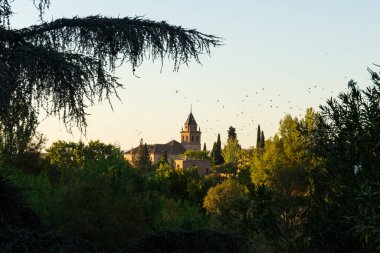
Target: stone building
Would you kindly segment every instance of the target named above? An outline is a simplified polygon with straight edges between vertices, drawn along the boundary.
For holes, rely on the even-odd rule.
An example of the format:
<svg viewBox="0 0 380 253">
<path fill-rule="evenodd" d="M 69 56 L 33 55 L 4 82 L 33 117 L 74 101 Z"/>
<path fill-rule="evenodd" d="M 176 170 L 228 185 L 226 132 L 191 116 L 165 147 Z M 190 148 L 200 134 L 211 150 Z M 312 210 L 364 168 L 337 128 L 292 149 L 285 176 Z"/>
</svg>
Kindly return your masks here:
<svg viewBox="0 0 380 253">
<path fill-rule="evenodd" d="M 200 128 L 199 129 L 191 110 L 190 113 L 182 128 L 181 132 L 181 143 L 175 140 L 173 140 L 165 144 L 158 144 L 148 145 L 151 161 L 156 164 L 160 159 L 167 152 L 168 160 L 173 162 L 175 168 L 180 169 L 188 169 L 192 167 L 197 167 L 200 175 L 208 174 L 209 169 L 211 165 L 209 160 L 191 160 L 184 158 L 181 156 L 185 151 L 190 150 L 201 150 L 201 133 Z M 137 159 L 139 151 L 139 146 L 128 151 L 124 152 L 124 159 L 129 161 L 133 165 Z"/>
<path fill-rule="evenodd" d="M 175 161 L 173 160 L 181 159 L 181 154 L 182 154 L 186 151 L 184 147 L 178 142 L 174 140 L 171 141 L 165 144 L 158 144 L 148 145 L 148 147 L 150 154 L 151 161 L 156 164 L 160 159 L 160 158 L 164 156 L 165 152 L 167 152 L 168 160 L 171 161 L 169 160 Z M 124 159 L 127 160 L 133 165 L 134 163 L 137 159 L 139 151 L 139 147 L 135 147 L 137 148 L 132 148 L 131 150 L 124 152 Z"/>
<path fill-rule="evenodd" d="M 211 164 L 210 160 L 194 160 L 182 159 L 178 159 L 180 160 L 175 160 L 174 163 L 176 169 L 180 169 L 185 170 L 190 169 L 196 167 L 199 175 L 201 176 L 209 174 L 210 170 Z"/>
</svg>

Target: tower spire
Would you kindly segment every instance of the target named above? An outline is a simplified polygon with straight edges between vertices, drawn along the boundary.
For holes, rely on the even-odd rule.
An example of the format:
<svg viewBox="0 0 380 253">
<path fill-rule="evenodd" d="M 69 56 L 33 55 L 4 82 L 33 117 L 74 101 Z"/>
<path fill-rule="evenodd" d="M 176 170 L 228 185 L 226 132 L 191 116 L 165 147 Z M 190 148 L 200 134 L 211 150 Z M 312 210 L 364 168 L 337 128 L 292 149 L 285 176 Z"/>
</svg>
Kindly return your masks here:
<svg viewBox="0 0 380 253">
<path fill-rule="evenodd" d="M 184 128 L 182 128 L 181 135 L 181 143 L 186 150 L 201 150 L 201 133 L 199 129 L 198 131 L 198 126 L 196 122 L 192 113 L 192 102 L 190 105 L 190 113 L 184 125 Z"/>
</svg>

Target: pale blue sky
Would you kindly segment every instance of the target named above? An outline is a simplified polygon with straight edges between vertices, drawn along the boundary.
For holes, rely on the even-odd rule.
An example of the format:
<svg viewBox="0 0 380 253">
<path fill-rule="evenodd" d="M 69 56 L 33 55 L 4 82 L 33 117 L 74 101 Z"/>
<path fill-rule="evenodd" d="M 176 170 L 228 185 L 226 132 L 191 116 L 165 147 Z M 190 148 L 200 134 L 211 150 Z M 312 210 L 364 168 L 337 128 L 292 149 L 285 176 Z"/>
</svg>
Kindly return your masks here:
<svg viewBox="0 0 380 253">
<path fill-rule="evenodd" d="M 210 149 L 219 132 L 224 143 L 229 125 L 236 127 L 239 140 L 244 148 L 255 144 L 257 123 L 264 131 L 267 138 L 277 131 L 279 120 L 284 116 L 284 112 L 296 115 L 303 114 L 307 107 L 316 108 L 329 97 L 345 89 L 349 79 L 355 79 L 362 88 L 370 84 L 366 68 L 380 62 L 378 13 L 380 1 L 363 1 L 249 0 L 208 0 L 181 1 L 177 0 L 142 0 L 138 1 L 120 0 L 97 1 L 93 0 L 52 0 L 51 9 L 45 14 L 45 19 L 99 14 L 109 16 L 144 16 L 149 19 L 167 22 L 189 28 L 195 28 L 204 33 L 213 34 L 224 38 L 224 46 L 213 49 L 211 57 L 201 56 L 202 66 L 194 63 L 188 67 L 184 66 L 177 72 L 172 72 L 172 62 L 166 62 L 160 74 L 160 63 L 153 64 L 147 61 L 137 71 L 138 78 L 133 77 L 130 65 L 125 65 L 116 71 L 126 89 L 118 91 L 123 102 L 114 100 L 114 111 L 105 103 L 89 109 L 87 136 L 81 136 L 77 131 L 72 135 L 66 133 L 64 125 L 57 118 L 44 119 L 39 128 L 49 139 L 48 144 L 59 139 L 76 141 L 98 139 L 107 143 L 117 143 L 125 150 L 137 145 L 142 136 L 147 143 L 164 143 L 174 139 L 179 140 L 181 127 L 187 117 L 192 102 L 194 115 L 202 131 L 202 140 Z M 16 0 L 14 6 L 16 14 L 12 19 L 14 28 L 38 23 L 38 14 L 29 0 Z"/>
</svg>

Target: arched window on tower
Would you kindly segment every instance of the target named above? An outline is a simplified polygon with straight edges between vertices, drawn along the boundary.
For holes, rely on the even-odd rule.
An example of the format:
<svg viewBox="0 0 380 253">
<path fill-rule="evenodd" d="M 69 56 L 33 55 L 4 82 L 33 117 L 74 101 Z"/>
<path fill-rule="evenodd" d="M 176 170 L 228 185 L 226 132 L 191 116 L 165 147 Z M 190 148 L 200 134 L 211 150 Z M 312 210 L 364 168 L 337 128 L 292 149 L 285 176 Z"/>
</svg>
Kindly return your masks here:
<svg viewBox="0 0 380 253">
<path fill-rule="evenodd" d="M 196 136 L 196 140 L 198 143 L 199 139 L 199 136 Z"/>
<path fill-rule="evenodd" d="M 194 136 L 191 136 L 191 141 L 194 142 Z"/>
</svg>

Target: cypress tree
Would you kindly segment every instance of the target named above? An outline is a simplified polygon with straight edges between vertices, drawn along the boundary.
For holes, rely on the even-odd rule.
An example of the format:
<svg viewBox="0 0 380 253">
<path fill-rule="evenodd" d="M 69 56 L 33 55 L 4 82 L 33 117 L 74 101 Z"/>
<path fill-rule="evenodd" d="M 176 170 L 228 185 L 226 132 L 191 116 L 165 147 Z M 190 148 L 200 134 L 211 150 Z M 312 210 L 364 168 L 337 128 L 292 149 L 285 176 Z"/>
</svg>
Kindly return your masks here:
<svg viewBox="0 0 380 253">
<path fill-rule="evenodd" d="M 137 167 L 144 170 L 148 170 L 151 167 L 152 163 L 150 158 L 150 154 L 149 149 L 146 143 L 144 145 L 143 143 L 143 139 L 140 140 L 139 151 L 136 163 Z"/>
<path fill-rule="evenodd" d="M 215 141 L 213 144 L 213 148 L 212 148 L 210 156 L 211 158 L 212 164 L 215 165 L 215 160 L 216 162 L 215 156 L 215 152 L 217 143 Z"/>
<path fill-rule="evenodd" d="M 215 158 L 215 165 L 219 165 L 224 163 L 224 159 L 222 155 L 222 150 L 221 143 L 220 134 L 218 134 L 217 143 L 216 141 Z M 235 139 L 236 137 L 236 132 L 235 134 Z"/>
<path fill-rule="evenodd" d="M 260 140 L 261 142 L 261 132 L 260 125 L 258 125 L 257 132 L 256 149 L 257 148 L 261 147 Z"/>
<path fill-rule="evenodd" d="M 206 144 L 207 143 L 204 143 L 203 150 L 203 151 L 207 151 Z"/>
<path fill-rule="evenodd" d="M 213 165 L 219 165 L 224 163 L 224 159 L 222 155 L 222 151 L 221 144 L 220 134 L 218 134 L 218 137 L 216 142 L 214 142 L 213 147 L 211 153 L 211 160 Z"/>
<path fill-rule="evenodd" d="M 264 133 L 265 132 L 261 131 L 260 140 L 260 148 L 262 148 L 262 150 L 265 146 L 265 140 Z"/>
</svg>

